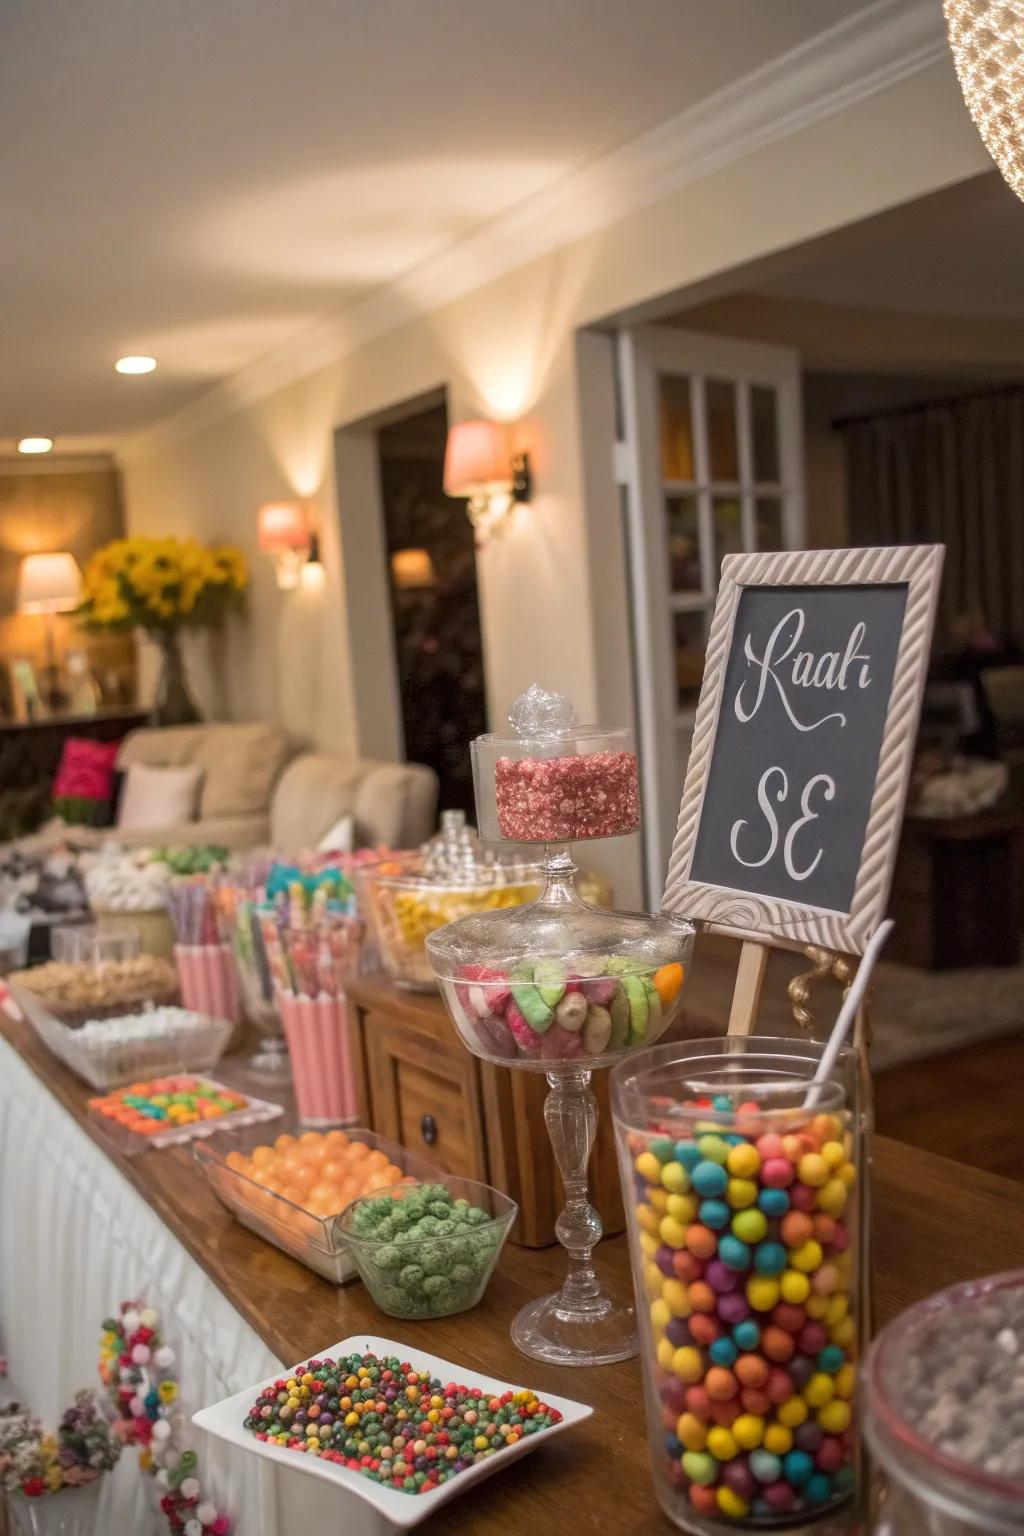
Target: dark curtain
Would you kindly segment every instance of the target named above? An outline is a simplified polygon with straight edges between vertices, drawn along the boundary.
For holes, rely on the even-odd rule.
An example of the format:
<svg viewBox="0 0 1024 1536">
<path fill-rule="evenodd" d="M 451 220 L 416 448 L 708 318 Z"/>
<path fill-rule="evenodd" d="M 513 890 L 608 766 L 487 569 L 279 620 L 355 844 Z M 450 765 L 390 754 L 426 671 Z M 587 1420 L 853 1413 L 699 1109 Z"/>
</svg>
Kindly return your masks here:
<svg viewBox="0 0 1024 1536">
<path fill-rule="evenodd" d="M 1024 642 L 1024 390 L 1016 388 L 838 424 L 844 434 L 850 535 L 853 544 L 940 542 L 947 546 L 939 616 L 939 635 L 948 637 L 964 614 L 978 615 L 991 630 Z"/>
</svg>

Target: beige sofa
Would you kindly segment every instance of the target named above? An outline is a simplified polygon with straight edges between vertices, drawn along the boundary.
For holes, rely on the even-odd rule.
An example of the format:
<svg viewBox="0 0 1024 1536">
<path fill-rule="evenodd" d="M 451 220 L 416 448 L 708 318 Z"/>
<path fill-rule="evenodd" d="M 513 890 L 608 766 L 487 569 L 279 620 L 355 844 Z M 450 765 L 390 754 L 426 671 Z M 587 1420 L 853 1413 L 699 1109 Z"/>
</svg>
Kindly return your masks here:
<svg viewBox="0 0 1024 1536">
<path fill-rule="evenodd" d="M 353 817 L 353 846 L 413 847 L 427 838 L 434 830 L 438 789 L 436 774 L 421 764 L 398 764 L 302 752 L 283 729 L 268 723 L 206 723 L 188 726 L 137 730 L 126 737 L 117 760 L 121 770 L 136 762 L 158 767 L 197 764 L 203 769 L 197 820 L 156 831 L 121 832 L 111 827 L 102 834 L 131 845 L 212 843 L 234 848 L 267 846 L 294 851 L 314 847 L 341 816 Z"/>
</svg>

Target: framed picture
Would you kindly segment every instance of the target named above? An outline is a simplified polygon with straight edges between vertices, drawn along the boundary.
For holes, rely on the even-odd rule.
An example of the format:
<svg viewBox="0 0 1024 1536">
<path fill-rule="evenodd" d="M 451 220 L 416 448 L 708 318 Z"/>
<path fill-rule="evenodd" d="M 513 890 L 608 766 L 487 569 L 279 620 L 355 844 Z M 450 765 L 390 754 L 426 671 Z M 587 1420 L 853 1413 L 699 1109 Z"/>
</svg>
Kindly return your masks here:
<svg viewBox="0 0 1024 1536">
<path fill-rule="evenodd" d="M 941 545 L 729 556 L 724 559 L 663 907 L 745 936 L 813 943 L 841 952 L 860 953 L 885 913 L 920 716 L 944 551 Z"/>
</svg>

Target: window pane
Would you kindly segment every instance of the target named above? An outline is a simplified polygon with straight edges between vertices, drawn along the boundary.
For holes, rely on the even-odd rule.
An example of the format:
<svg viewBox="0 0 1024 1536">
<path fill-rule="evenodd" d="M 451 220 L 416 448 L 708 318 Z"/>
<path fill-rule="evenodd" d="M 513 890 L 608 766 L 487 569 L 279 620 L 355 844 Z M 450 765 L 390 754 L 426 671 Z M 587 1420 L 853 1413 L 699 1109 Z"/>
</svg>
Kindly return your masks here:
<svg viewBox="0 0 1024 1536">
<path fill-rule="evenodd" d="M 778 497 L 762 497 L 755 500 L 755 511 L 757 535 L 757 547 L 759 551 L 777 551 L 785 548 L 783 532 L 782 503 Z"/>
<path fill-rule="evenodd" d="M 671 589 L 675 592 L 698 592 L 702 589 L 697 501 L 695 496 L 681 495 L 666 498 L 667 529 Z"/>
<path fill-rule="evenodd" d="M 676 674 L 678 703 L 680 708 L 691 708 L 697 703 L 705 664 L 705 630 L 706 616 L 704 612 L 674 614 L 674 633 L 676 657 Z"/>
<path fill-rule="evenodd" d="M 707 379 L 705 387 L 711 478 L 716 481 L 739 481 L 739 460 L 738 456 L 736 387 L 732 382 Z"/>
<path fill-rule="evenodd" d="M 720 568 L 722 560 L 726 554 L 742 552 L 743 548 L 741 504 L 737 498 L 715 498 L 713 502 L 713 515 L 715 542 L 715 554 L 716 570 Z"/>
<path fill-rule="evenodd" d="M 753 443 L 753 463 L 755 480 L 762 482 L 779 480 L 779 460 L 777 394 L 774 387 L 754 385 L 750 390 Z"/>
<path fill-rule="evenodd" d="M 660 378 L 660 399 L 662 474 L 664 479 L 692 481 L 694 477 L 690 381 L 688 376 L 665 375 Z"/>
</svg>

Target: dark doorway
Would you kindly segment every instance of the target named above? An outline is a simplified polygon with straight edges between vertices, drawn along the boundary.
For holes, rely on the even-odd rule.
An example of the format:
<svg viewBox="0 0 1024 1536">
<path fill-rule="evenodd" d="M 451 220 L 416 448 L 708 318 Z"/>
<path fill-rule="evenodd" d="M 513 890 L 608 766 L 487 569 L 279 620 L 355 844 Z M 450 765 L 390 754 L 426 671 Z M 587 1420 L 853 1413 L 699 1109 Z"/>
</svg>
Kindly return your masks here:
<svg viewBox="0 0 1024 1536">
<path fill-rule="evenodd" d="M 472 777 L 468 742 L 487 728 L 474 538 L 463 504 L 444 495 L 443 469 L 447 427 L 447 408 L 441 403 L 377 430 L 393 621 L 407 759 L 431 765 L 440 779 L 440 807 L 463 809 L 474 820 Z"/>
</svg>

